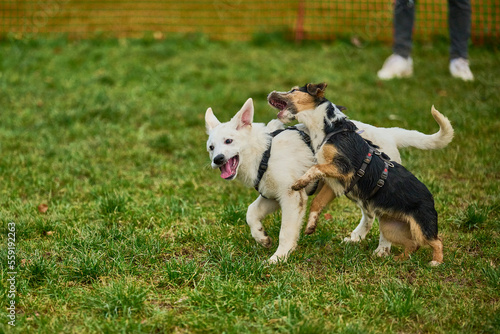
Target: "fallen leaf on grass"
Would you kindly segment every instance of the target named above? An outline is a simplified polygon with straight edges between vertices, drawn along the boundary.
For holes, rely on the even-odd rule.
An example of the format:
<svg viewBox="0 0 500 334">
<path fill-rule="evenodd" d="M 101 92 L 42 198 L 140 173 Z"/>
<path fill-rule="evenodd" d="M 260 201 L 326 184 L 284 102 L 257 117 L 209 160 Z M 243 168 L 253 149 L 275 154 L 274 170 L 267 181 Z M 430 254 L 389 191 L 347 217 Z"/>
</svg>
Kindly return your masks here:
<svg viewBox="0 0 500 334">
<path fill-rule="evenodd" d="M 38 206 L 38 211 L 41 213 L 46 213 L 48 209 L 48 205 L 43 203 Z"/>
<path fill-rule="evenodd" d="M 324 216 L 325 220 L 329 220 L 333 219 L 332 215 L 328 213 L 324 214 Z"/>
</svg>

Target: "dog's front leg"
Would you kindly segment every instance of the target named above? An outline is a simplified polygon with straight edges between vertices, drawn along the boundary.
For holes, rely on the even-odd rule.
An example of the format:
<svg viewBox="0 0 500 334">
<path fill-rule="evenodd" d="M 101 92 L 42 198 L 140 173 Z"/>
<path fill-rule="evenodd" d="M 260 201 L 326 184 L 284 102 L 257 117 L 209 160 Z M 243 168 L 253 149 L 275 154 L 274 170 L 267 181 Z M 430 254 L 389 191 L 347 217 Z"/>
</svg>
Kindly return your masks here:
<svg viewBox="0 0 500 334">
<path fill-rule="evenodd" d="M 333 178 L 346 181 L 348 179 L 350 179 L 350 175 L 343 174 L 334 164 L 330 164 L 320 164 L 312 166 L 309 170 L 292 185 L 292 189 L 296 191 L 302 189 L 307 186 L 311 182 L 321 178 Z"/>
<path fill-rule="evenodd" d="M 251 233 L 253 237 L 258 243 L 267 248 L 271 247 L 272 241 L 265 231 L 261 222 L 264 217 L 273 212 L 279 207 L 279 203 L 275 200 L 271 199 L 267 199 L 261 196 L 259 196 L 248 208 L 246 218 L 248 226 L 249 225 Z"/>
<path fill-rule="evenodd" d="M 289 192 L 288 196 L 283 196 L 280 201 L 282 209 L 282 221 L 279 238 L 279 245 L 276 251 L 269 260 L 270 263 L 275 263 L 279 261 L 285 261 L 290 253 L 292 251 L 296 248 L 300 233 L 302 222 L 306 211 L 307 203 L 307 193 L 302 189 L 301 191 L 295 191 Z"/>
<path fill-rule="evenodd" d="M 309 216 L 307 225 L 305 230 L 305 234 L 311 234 L 315 232 L 320 213 L 328 203 L 332 201 L 336 197 L 334 192 L 328 185 L 324 184 L 319 193 L 316 195 L 311 204 Z"/>
</svg>

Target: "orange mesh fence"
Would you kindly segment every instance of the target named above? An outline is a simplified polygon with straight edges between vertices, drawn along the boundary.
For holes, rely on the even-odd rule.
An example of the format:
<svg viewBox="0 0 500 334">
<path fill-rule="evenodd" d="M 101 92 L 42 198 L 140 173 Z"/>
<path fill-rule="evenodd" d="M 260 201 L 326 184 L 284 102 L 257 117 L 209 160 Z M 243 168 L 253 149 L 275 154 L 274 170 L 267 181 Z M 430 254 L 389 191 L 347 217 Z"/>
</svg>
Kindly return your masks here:
<svg viewBox="0 0 500 334">
<path fill-rule="evenodd" d="M 12 35 L 16 37 L 65 34 L 73 38 L 87 38 L 99 35 L 114 37 L 142 37 L 147 33 L 159 38 L 175 33 L 203 33 L 214 39 L 227 40 L 247 40 L 259 33 L 277 32 L 284 33 L 295 39 L 318 39 L 325 40 L 348 36 L 357 36 L 370 41 L 389 41 L 392 37 L 393 0 L 286 1 L 238 0 L 147 1 L 87 0 L 29 0 L 10 1 L 0 0 L 0 36 Z M 474 43 L 498 42 L 500 35 L 500 2 L 496 0 L 472 0 L 472 39 Z M 429 39 L 438 35 L 447 36 L 447 0 L 421 0 L 416 2 L 417 14 L 415 30 L 415 39 Z"/>
</svg>

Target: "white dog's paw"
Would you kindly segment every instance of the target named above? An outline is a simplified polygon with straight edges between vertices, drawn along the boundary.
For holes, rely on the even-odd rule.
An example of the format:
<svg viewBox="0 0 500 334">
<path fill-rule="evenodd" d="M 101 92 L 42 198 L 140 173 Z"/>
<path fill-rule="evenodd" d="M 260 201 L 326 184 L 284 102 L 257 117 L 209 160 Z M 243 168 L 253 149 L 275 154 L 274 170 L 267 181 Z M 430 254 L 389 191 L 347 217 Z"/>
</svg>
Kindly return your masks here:
<svg viewBox="0 0 500 334">
<path fill-rule="evenodd" d="M 282 259 L 284 258 L 281 258 L 275 255 L 274 255 L 269 259 L 268 258 L 267 263 L 272 265 L 277 264 L 281 262 L 287 261 Z"/>
<path fill-rule="evenodd" d="M 270 264 L 274 264 L 278 263 L 279 260 L 278 259 L 276 256 L 272 256 L 271 258 L 267 260 L 267 263 Z"/>
<path fill-rule="evenodd" d="M 287 254 L 277 254 L 275 253 L 267 262 L 270 264 L 275 264 L 282 263 L 286 262 L 288 257 Z"/>
<path fill-rule="evenodd" d="M 270 237 L 266 236 L 267 237 L 257 240 L 257 241 L 259 244 L 266 248 L 270 248 L 272 245 L 272 239 Z"/>
<path fill-rule="evenodd" d="M 382 246 L 380 246 L 372 253 L 375 255 L 379 257 L 381 257 L 388 256 L 390 253 L 390 248 Z"/>
<path fill-rule="evenodd" d="M 439 266 L 441 263 L 442 262 L 435 261 L 431 261 L 430 263 L 429 261 L 429 265 L 433 267 Z"/>
<path fill-rule="evenodd" d="M 352 235 L 349 237 L 347 237 L 343 239 L 343 242 L 346 243 L 356 243 L 360 242 L 363 238 L 360 236 L 356 235 Z"/>
</svg>

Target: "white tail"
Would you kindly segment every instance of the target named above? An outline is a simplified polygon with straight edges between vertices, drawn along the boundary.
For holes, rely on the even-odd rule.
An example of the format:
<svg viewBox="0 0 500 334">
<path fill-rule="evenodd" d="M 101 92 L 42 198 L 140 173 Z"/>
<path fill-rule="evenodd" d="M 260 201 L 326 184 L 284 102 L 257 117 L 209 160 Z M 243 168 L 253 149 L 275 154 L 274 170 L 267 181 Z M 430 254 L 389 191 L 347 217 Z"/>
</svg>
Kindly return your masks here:
<svg viewBox="0 0 500 334">
<path fill-rule="evenodd" d="M 425 134 L 415 130 L 408 130 L 400 128 L 391 128 L 387 129 L 388 133 L 393 136 L 398 148 L 408 147 L 412 147 L 429 150 L 430 149 L 439 149 L 447 146 L 452 141 L 454 133 L 453 127 L 447 117 L 442 114 L 432 106 L 431 111 L 432 115 L 440 127 L 439 131 L 431 135 Z"/>
</svg>

